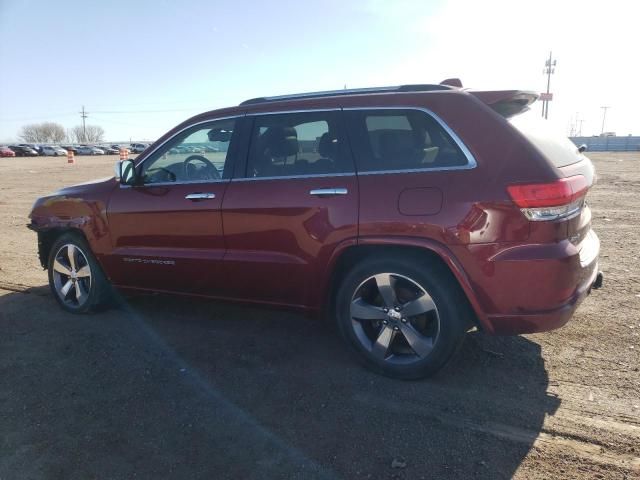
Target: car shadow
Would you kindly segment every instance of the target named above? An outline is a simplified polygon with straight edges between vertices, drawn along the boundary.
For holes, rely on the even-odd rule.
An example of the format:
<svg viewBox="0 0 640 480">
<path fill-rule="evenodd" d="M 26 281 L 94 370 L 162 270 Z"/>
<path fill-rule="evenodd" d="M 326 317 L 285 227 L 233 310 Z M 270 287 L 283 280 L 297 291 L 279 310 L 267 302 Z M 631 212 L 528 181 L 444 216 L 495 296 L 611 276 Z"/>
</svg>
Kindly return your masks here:
<svg viewBox="0 0 640 480">
<path fill-rule="evenodd" d="M 455 359 L 433 379 L 410 382 L 394 380 L 372 374 L 355 362 L 330 325 L 294 313 L 168 296 L 127 297 L 121 307 L 93 315 L 71 315 L 60 310 L 45 286 L 0 295 L 0 406 L 7 414 L 1 428 L 5 435 L 0 462 L 0 478 L 132 478 L 492 478 L 512 478 L 541 430 L 546 415 L 556 411 L 561 400 L 547 393 L 548 379 L 539 345 L 523 337 L 491 337 L 477 332 L 469 334 Z"/>
</svg>

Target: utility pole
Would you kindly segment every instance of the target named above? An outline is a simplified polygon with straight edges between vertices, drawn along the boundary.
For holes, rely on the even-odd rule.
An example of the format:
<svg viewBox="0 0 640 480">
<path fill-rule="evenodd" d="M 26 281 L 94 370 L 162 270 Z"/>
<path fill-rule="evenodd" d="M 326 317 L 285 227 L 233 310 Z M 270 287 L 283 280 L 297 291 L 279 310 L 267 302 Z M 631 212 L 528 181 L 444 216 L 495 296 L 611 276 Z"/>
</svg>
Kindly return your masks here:
<svg viewBox="0 0 640 480">
<path fill-rule="evenodd" d="M 546 97 L 543 101 L 542 116 L 546 119 L 548 118 L 548 114 L 550 93 L 550 79 L 552 74 L 555 73 L 555 67 L 557 63 L 557 60 L 553 60 L 551 50 L 549 56 L 545 63 L 545 68 L 543 73 L 547 75 L 547 82 Z"/>
<path fill-rule="evenodd" d="M 578 132 L 577 136 L 582 136 L 582 131 L 584 119 L 579 119 L 579 123 Z"/>
<path fill-rule="evenodd" d="M 85 110 L 84 104 L 82 107 L 82 111 L 80 112 L 82 120 L 83 130 L 83 143 L 87 141 L 86 132 L 86 123 L 87 113 Z"/>
<path fill-rule="evenodd" d="M 569 136 L 573 136 L 578 137 L 582 135 L 582 127 L 584 120 L 585 119 L 580 118 L 580 112 L 576 112 L 574 121 L 573 119 L 572 121 L 571 130 L 571 135 Z"/>
<path fill-rule="evenodd" d="M 601 137 L 604 133 L 605 125 L 606 114 L 608 109 L 612 107 L 609 106 L 604 106 L 600 107 L 603 111 L 602 125 L 601 130 Z"/>
</svg>

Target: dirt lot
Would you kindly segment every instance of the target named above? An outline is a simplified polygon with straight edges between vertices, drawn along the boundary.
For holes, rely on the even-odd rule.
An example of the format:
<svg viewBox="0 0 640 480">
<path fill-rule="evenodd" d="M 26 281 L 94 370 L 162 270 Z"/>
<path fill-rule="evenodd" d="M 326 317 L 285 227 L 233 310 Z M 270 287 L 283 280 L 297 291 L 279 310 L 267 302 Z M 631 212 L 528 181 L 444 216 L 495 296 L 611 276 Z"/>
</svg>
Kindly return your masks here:
<svg viewBox="0 0 640 480">
<path fill-rule="evenodd" d="M 59 310 L 46 286 L 46 276 L 37 263 L 35 235 L 24 227 L 34 198 L 63 186 L 110 174 L 116 158 L 79 157 L 77 165 L 66 165 L 66 158 L 0 159 L 0 479 L 259 478 L 522 478 L 640 478 L 640 154 L 593 154 L 600 182 L 590 195 L 596 229 L 602 241 L 602 269 L 605 273 L 605 289 L 593 292 L 567 327 L 552 333 L 497 339 L 476 333 L 469 335 L 458 357 L 435 379 L 417 382 L 394 381 L 368 373 L 353 362 L 331 328 L 296 314 L 178 298 L 145 296 L 130 298 L 123 308 L 91 316 L 75 316 Z"/>
</svg>

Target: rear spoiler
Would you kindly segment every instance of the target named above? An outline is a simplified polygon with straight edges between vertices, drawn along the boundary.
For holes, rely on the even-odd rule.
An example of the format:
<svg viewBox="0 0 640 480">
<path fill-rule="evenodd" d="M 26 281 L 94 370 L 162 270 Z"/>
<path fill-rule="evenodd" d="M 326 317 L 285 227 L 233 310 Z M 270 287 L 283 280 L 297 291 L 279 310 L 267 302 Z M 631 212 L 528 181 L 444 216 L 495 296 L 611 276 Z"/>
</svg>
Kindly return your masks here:
<svg viewBox="0 0 640 480">
<path fill-rule="evenodd" d="M 489 91 L 483 91 L 465 90 L 469 93 L 474 95 L 484 103 L 491 107 L 495 111 L 506 118 L 522 113 L 529 110 L 529 106 L 540 96 L 537 93 L 530 91 L 511 90 Z M 462 89 L 463 85 L 459 78 L 447 78 L 439 84 Z"/>
<path fill-rule="evenodd" d="M 540 96 L 537 93 L 529 91 L 510 90 L 500 91 L 478 91 L 468 90 L 468 93 L 472 94 L 489 106 L 498 113 L 506 118 L 510 117 L 529 110 L 529 106 Z"/>
</svg>

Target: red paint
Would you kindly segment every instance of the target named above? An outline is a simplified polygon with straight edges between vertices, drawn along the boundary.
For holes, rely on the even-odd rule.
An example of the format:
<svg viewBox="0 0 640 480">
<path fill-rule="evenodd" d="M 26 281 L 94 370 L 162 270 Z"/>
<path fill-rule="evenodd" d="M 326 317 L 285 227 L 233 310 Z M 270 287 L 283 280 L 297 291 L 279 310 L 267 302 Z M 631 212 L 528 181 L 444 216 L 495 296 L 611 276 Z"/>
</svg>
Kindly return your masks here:
<svg viewBox="0 0 640 480">
<path fill-rule="evenodd" d="M 397 247 L 426 249 L 438 255 L 457 278 L 486 332 L 511 334 L 547 330 L 564 325 L 585 295 L 597 274 L 597 238 L 591 231 L 591 213 L 586 206 L 578 216 L 557 221 L 529 222 L 509 195 L 509 185 L 566 184 L 562 178 L 581 175 L 589 187 L 593 182 L 593 168 L 587 159 L 558 170 L 482 100 L 500 101 L 505 95 L 488 93 L 476 95 L 459 90 L 422 93 L 378 94 L 293 100 L 242 106 L 205 113 L 188 120 L 165 135 L 138 157 L 140 162 L 161 143 L 191 123 L 260 112 L 367 107 L 421 107 L 434 112 L 456 132 L 478 162 L 475 169 L 263 180 L 240 179 L 246 152 L 242 147 L 233 180 L 193 185 L 122 187 L 114 180 L 72 187 L 37 201 L 31 214 L 33 229 L 70 228 L 82 230 L 112 282 L 123 288 L 165 291 L 321 311 L 327 306 L 335 266 L 345 251 L 362 246 Z M 349 194 L 330 197 L 309 196 L 310 189 L 346 188 Z M 215 200 L 195 203 L 184 199 L 185 195 L 195 191 L 216 193 Z"/>
</svg>

